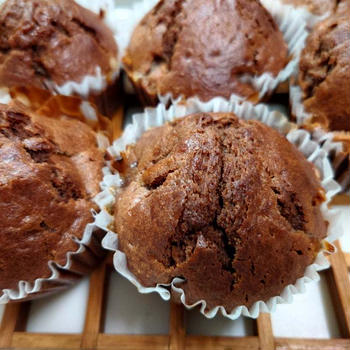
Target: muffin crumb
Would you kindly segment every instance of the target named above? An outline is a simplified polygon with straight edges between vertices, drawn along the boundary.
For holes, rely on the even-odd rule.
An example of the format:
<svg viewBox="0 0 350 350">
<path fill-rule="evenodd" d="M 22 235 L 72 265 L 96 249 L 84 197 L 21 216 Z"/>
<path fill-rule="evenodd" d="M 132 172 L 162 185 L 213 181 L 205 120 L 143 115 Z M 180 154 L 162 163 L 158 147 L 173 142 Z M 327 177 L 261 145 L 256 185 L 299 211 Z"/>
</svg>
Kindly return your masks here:
<svg viewBox="0 0 350 350">
<path fill-rule="evenodd" d="M 257 121 L 242 121 L 232 114 L 202 113 L 186 117 L 144 133 L 138 142 L 125 151 L 124 160 L 128 166 L 124 176 L 125 185 L 116 196 L 115 223 L 119 248 L 126 254 L 130 270 L 145 287 L 153 286 L 159 283 L 169 283 L 175 277 L 182 277 L 186 282 L 181 285 L 186 294 L 186 301 L 190 304 L 202 299 L 206 300 L 208 309 L 223 304 L 228 311 L 239 305 L 251 306 L 256 300 L 265 300 L 281 293 L 284 287 L 303 275 L 306 267 L 313 262 L 320 247 L 320 242 L 326 235 L 327 224 L 322 218 L 319 207 L 322 200 L 322 190 L 314 168 L 288 141 L 271 128 Z M 137 161 L 137 168 L 129 167 Z"/>
</svg>

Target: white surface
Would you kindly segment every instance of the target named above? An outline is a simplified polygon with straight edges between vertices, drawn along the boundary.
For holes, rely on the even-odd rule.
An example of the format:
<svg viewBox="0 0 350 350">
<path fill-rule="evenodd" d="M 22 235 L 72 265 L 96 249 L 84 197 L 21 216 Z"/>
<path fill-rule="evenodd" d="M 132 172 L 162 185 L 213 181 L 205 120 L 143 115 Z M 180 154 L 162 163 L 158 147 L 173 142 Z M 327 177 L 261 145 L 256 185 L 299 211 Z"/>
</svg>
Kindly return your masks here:
<svg viewBox="0 0 350 350">
<path fill-rule="evenodd" d="M 307 291 L 302 294 L 295 295 L 294 300 L 292 304 L 283 304 L 278 306 L 275 313 L 271 313 L 271 318 L 273 327 L 274 335 L 278 337 L 309 338 L 335 338 L 340 337 L 339 330 L 332 305 L 332 301 L 329 292 L 325 275 L 321 273 L 321 281 L 314 283 L 307 284 Z"/>
<path fill-rule="evenodd" d="M 168 334 L 169 304 L 165 302 L 156 294 L 141 295 L 134 286 L 125 279 L 113 271 L 110 278 L 107 305 L 106 310 L 105 333 L 124 334 Z"/>
<path fill-rule="evenodd" d="M 186 330 L 187 334 L 195 335 L 218 336 L 233 336 L 237 337 L 252 336 L 254 335 L 254 320 L 250 318 L 241 317 L 236 320 L 232 321 L 229 319 L 224 317 L 219 313 L 215 319 L 206 319 L 203 315 L 199 313 L 198 309 L 190 311 L 186 310 L 185 317 L 185 322 Z"/>
<path fill-rule="evenodd" d="M 42 299 L 35 300 L 31 304 L 27 328 L 27 332 L 64 333 L 77 333 L 82 332 L 83 328 L 85 312 L 88 294 L 89 278 L 85 278 L 72 288 L 61 293 Z"/>
</svg>

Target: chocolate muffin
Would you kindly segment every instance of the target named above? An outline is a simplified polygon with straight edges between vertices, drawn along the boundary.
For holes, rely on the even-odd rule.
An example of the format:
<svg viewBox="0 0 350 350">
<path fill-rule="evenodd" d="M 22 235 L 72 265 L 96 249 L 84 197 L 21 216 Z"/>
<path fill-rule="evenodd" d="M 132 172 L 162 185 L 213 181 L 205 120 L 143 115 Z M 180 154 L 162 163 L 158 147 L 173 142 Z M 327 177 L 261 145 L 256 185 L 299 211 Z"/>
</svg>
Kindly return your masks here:
<svg viewBox="0 0 350 350">
<path fill-rule="evenodd" d="M 217 96 L 228 98 L 233 94 L 239 95 L 247 99 L 257 101 L 259 93 L 252 83 L 252 78 L 267 72 L 275 76 L 283 69 L 287 62 L 287 47 L 282 35 L 272 17 L 257 0 L 216 1 L 212 0 L 199 1 L 191 0 L 164 0 L 159 2 L 153 10 L 146 15 L 135 29 L 123 60 L 126 71 L 145 104 L 156 104 L 158 94 L 163 95 L 170 93 L 175 97 L 182 96 L 186 98 L 196 96 L 203 100 L 208 100 Z"/>
<path fill-rule="evenodd" d="M 335 0 L 282 0 L 283 3 L 290 4 L 296 7 L 302 7 L 306 8 L 309 12 L 315 15 L 319 15 L 319 16 L 332 13 L 332 12 L 336 11 L 337 8 L 339 3 L 343 1 Z"/>
<path fill-rule="evenodd" d="M 78 120 L 64 117 L 58 118 L 40 116 L 28 111 L 24 106 L 16 106 L 0 105 L 0 289 L 16 288 L 20 280 L 31 282 L 40 277 L 45 278 L 52 275 L 48 265 L 49 260 L 65 266 L 67 252 L 76 251 L 79 247 L 74 238 L 82 238 L 86 225 L 94 220 L 90 211 L 95 207 L 91 199 L 100 191 L 99 184 L 102 178 L 103 155 L 96 145 L 96 134 L 89 126 Z M 82 273 L 76 269 L 75 273 Z"/>
<path fill-rule="evenodd" d="M 154 286 L 158 283 L 170 283 L 174 277 L 181 277 L 186 281 L 180 286 L 185 289 L 186 302 L 190 304 L 202 299 L 206 301 L 208 309 L 222 304 L 228 312 L 238 305 L 250 306 L 258 300 L 266 300 L 281 293 L 286 285 L 295 283 L 298 278 L 303 276 L 307 266 L 313 262 L 320 247 L 320 242 L 326 235 L 327 224 L 322 218 L 319 206 L 325 197 L 314 168 L 297 149 L 276 131 L 258 121 L 242 121 L 232 114 L 203 113 L 191 115 L 146 132 L 135 145 L 128 147 L 118 167 L 123 170 L 125 185 L 117 195 L 115 207 L 115 229 L 118 234 L 118 248 L 126 254 L 129 269 L 144 286 Z"/>
<path fill-rule="evenodd" d="M 350 24 L 348 20 L 348 16 L 344 14 L 340 16 L 331 16 L 317 25 L 310 34 L 300 58 L 299 83 L 303 93 L 303 102 L 305 109 L 311 116 L 311 123 L 318 123 L 327 129 L 334 130 L 350 130 Z"/>
<path fill-rule="evenodd" d="M 106 77 L 107 81 L 112 79 L 117 69 L 117 46 L 111 31 L 97 15 L 70 0 L 7 0 L 0 7 L 0 85 L 9 87 L 30 85 L 55 91 L 69 81 L 80 83 L 86 75 L 96 75 L 96 70 L 100 69 L 101 74 Z"/>
</svg>

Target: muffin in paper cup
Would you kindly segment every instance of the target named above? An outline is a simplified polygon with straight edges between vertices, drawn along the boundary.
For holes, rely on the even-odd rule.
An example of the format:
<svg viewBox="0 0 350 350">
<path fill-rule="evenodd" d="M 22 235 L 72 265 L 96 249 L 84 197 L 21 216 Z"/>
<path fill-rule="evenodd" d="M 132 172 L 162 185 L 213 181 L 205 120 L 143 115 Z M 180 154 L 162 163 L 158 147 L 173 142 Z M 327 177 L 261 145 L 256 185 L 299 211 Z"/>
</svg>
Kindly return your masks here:
<svg viewBox="0 0 350 350">
<path fill-rule="evenodd" d="M 0 86 L 10 87 L 31 86 L 49 90 L 54 94 L 69 95 L 77 95 L 85 99 L 100 97 L 108 87 L 112 87 L 118 77 L 120 66 L 118 58 L 118 49 L 115 35 L 105 22 L 105 14 L 113 5 L 113 1 L 82 1 L 83 7 L 74 1 L 64 0 L 45 1 L 41 0 L 7 0 L 1 2 L 0 22 L 7 31 L 0 40 L 0 46 L 8 48 L 6 52 L 1 53 L 2 58 L 0 66 Z M 12 22 L 11 18 L 16 18 Z"/>
<path fill-rule="evenodd" d="M 181 97 L 185 99 L 195 97 L 205 101 L 217 96 L 229 99 L 232 94 L 238 99 L 245 99 L 257 102 L 269 96 L 279 84 L 287 80 L 293 72 L 307 35 L 306 24 L 298 10 L 271 0 L 265 0 L 260 3 L 244 3 L 237 0 L 232 8 L 230 2 L 222 3 L 220 9 L 213 9 L 217 4 L 209 1 L 205 4 L 199 3 L 180 3 L 160 1 L 142 20 L 135 30 L 123 60 L 123 65 L 141 100 L 145 104 L 155 105 L 159 99 L 164 102 Z M 205 22 L 197 5 L 208 7 L 205 19 L 210 19 L 210 23 Z M 190 28 L 191 23 L 196 23 L 197 32 Z M 241 29 L 234 28 L 235 22 Z M 230 28 L 221 29 L 225 26 Z"/>
<path fill-rule="evenodd" d="M 350 41 L 348 37 L 349 29 L 347 15 L 333 15 L 316 25 L 307 40 L 305 47 L 301 54 L 300 62 L 293 77 L 290 81 L 290 105 L 292 117 L 301 128 L 307 129 L 319 136 L 322 135 L 321 139 L 338 141 L 338 146 L 333 149 L 331 160 L 335 171 L 335 177 L 344 189 L 348 189 L 349 167 L 348 163 L 349 145 L 349 131 L 350 99 L 347 92 L 350 88 L 349 61 L 349 53 Z"/>
<path fill-rule="evenodd" d="M 350 41 L 349 36 L 350 28 L 347 15 L 334 15 L 321 22 L 313 29 L 308 38 L 300 57 L 300 61 L 295 72 L 295 76 L 291 79 L 290 96 L 291 111 L 298 125 L 318 124 L 326 130 L 335 131 L 349 131 L 350 101 L 347 91 L 350 87 L 349 78 L 349 57 Z"/>
<path fill-rule="evenodd" d="M 46 102 L 42 100 L 39 110 L 21 95 L 8 105 L 0 104 L 0 227 L 0 267 L 0 303 L 26 300 L 49 294 L 68 287 L 90 271 L 103 259 L 105 252 L 101 247 L 101 240 L 105 233 L 96 225 L 95 218 L 97 207 L 93 202 L 94 195 L 100 191 L 99 182 L 102 178 L 102 169 L 105 151 L 109 143 L 109 133 L 99 121 L 97 109 L 88 102 L 64 96 L 50 96 Z M 105 118 L 104 123 L 109 123 Z"/>
<path fill-rule="evenodd" d="M 317 125 L 310 125 L 302 127 L 311 133 L 312 137 L 316 142 L 320 144 L 322 148 L 327 152 L 334 171 L 334 176 L 335 180 L 339 183 L 342 188 L 342 191 L 349 191 L 350 185 L 350 132 L 326 132 L 323 128 L 316 124 Z"/>
<path fill-rule="evenodd" d="M 144 113 L 134 115 L 132 123 L 127 126 L 121 138 L 115 141 L 108 151 L 111 163 L 104 170 L 104 178 L 102 182 L 103 191 L 97 195 L 96 201 L 102 211 L 96 216 L 97 225 L 104 229 L 109 231 L 102 241 L 103 247 L 114 252 L 114 266 L 116 270 L 136 286 L 140 293 L 158 292 L 164 300 L 169 300 L 172 292 L 188 309 L 199 306 L 202 314 L 209 318 L 215 317 L 218 311 L 230 319 L 235 319 L 242 315 L 256 318 L 260 312 L 270 312 L 274 310 L 277 304 L 291 302 L 293 294 L 304 291 L 306 282 L 318 280 L 319 276 L 317 272 L 329 266 L 324 256 L 335 249 L 330 243 L 341 234 L 341 228 L 337 222 L 337 212 L 333 209 L 328 209 L 327 204 L 340 189 L 338 184 L 334 181 L 332 169 L 329 163 L 327 152 L 316 142 L 311 139 L 311 134 L 304 130 L 299 130 L 281 114 L 277 112 L 269 112 L 267 107 L 260 105 L 254 106 L 247 102 L 240 104 L 235 100 L 227 101 L 220 98 L 216 98 L 206 103 L 192 101 L 191 105 L 174 104 L 168 110 L 164 105 L 160 104 L 155 108 L 146 109 Z M 176 120 L 181 117 L 197 113 L 213 113 L 211 112 L 233 113 L 241 119 L 239 123 L 244 121 L 253 120 L 259 121 L 278 131 L 287 138 L 289 142 L 295 145 L 308 161 L 316 167 L 319 174 L 324 192 L 325 200 L 320 207 L 320 214 L 329 224 L 327 228 L 327 237 L 322 242 L 322 246 L 315 259 L 294 282 L 283 287 L 279 293 L 262 300 L 258 300 L 248 307 L 243 303 L 228 310 L 222 305 L 210 305 L 207 300 L 191 300 L 185 290 L 186 285 L 184 279 L 179 276 L 174 277 L 170 284 L 159 284 L 152 286 L 145 286 L 140 280 L 152 276 L 152 265 L 149 259 L 150 268 L 141 278 L 138 273 L 138 278 L 129 270 L 128 259 L 134 259 L 137 253 L 127 257 L 120 247 L 121 243 L 118 239 L 118 232 L 114 233 L 114 216 L 114 209 L 116 197 L 120 195 L 121 188 L 126 184 L 130 191 L 135 194 L 134 199 L 129 203 L 136 206 L 143 201 L 143 195 L 137 187 L 133 188 L 128 187 L 132 181 L 126 175 L 122 160 L 129 145 L 135 144 L 146 131 Z M 161 207 L 164 212 L 164 217 L 168 218 L 167 212 L 172 205 L 172 201 L 177 199 L 170 196 L 167 200 L 154 204 L 153 210 L 156 217 L 161 217 L 156 212 L 156 207 Z M 159 166 L 160 171 L 147 186 L 162 186 L 164 179 Z M 147 220 L 141 217 L 134 217 L 130 209 L 130 223 L 139 221 L 148 231 Z M 203 288 L 211 282 L 205 271 L 202 271 Z M 124 209 L 118 205 L 117 221 L 119 215 L 123 215 Z M 208 154 L 216 154 L 215 149 L 208 147 Z M 146 144 L 142 144 L 140 152 L 147 152 Z M 148 246 L 148 237 L 141 237 L 146 247 Z M 146 257 L 144 261 L 140 261 L 140 267 L 149 262 Z M 156 134 L 148 134 L 148 140 L 153 140 Z M 138 164 L 130 163 L 130 169 L 137 168 Z M 201 239 L 200 246 L 205 247 L 205 240 Z M 269 133 L 270 128 L 263 126 L 264 130 Z M 162 227 L 162 218 L 159 218 L 159 227 Z M 165 164 L 171 166 L 171 162 L 166 159 Z M 253 270 L 258 271 L 259 266 L 255 265 Z M 197 165 L 200 173 L 200 161 Z M 178 187 L 184 186 L 179 182 Z M 322 200 L 322 193 L 318 199 Z M 133 244 L 129 242 L 131 250 Z M 271 268 L 278 269 L 277 265 Z M 117 167 L 121 173 L 116 171 Z"/>
</svg>

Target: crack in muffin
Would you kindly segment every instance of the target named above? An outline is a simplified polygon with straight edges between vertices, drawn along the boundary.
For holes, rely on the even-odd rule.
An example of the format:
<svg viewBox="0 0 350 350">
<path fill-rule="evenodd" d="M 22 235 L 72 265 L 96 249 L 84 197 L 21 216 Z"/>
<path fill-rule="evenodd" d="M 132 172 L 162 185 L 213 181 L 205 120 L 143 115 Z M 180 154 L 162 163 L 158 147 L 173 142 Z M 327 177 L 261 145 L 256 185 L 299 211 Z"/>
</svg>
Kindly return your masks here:
<svg viewBox="0 0 350 350">
<path fill-rule="evenodd" d="M 249 78 L 267 73 L 275 76 L 283 69 L 287 62 L 287 47 L 282 35 L 272 17 L 258 1 L 254 0 L 217 1 L 211 0 L 200 1 L 188 0 L 170 0 L 160 2 L 144 17 L 135 30 L 123 60 L 127 72 L 144 102 L 154 104 L 157 100 L 157 94 L 172 93 L 174 97 L 182 96 L 186 97 L 197 96 L 204 101 L 217 96 L 229 97 L 233 93 L 246 98 L 256 99 L 258 93 L 251 83 Z"/>
<path fill-rule="evenodd" d="M 257 121 L 242 121 L 232 114 L 219 114 L 211 113 L 191 115 L 144 133 L 136 144 L 128 147 L 118 167 L 123 170 L 124 186 L 116 196 L 115 213 L 115 228 L 118 235 L 118 248 L 126 254 L 129 268 L 143 286 L 154 286 L 158 283 L 170 283 L 174 277 L 182 277 L 186 281 L 180 286 L 185 289 L 187 303 L 191 304 L 202 299 L 206 301 L 208 309 L 221 304 L 228 310 L 240 305 L 250 306 L 258 300 L 265 300 L 281 293 L 284 287 L 304 275 L 305 268 L 314 261 L 322 240 L 326 234 L 327 224 L 322 218 L 319 206 L 325 197 L 314 168 L 301 154 L 298 150 L 276 131 Z"/>
<path fill-rule="evenodd" d="M 33 282 L 37 278 L 50 276 L 51 272 L 47 261 L 52 260 L 62 265 L 66 264 L 66 252 L 77 250 L 78 246 L 74 239 L 82 238 L 86 225 L 94 220 L 90 211 L 95 208 L 91 198 L 99 192 L 99 182 L 102 178 L 103 156 L 96 143 L 96 135 L 90 127 L 78 120 L 67 118 L 54 118 L 34 115 L 22 106 L 12 106 L 0 105 L 0 277 L 0 289 L 15 288 L 20 280 Z"/>
<path fill-rule="evenodd" d="M 318 24 L 313 30 L 307 40 L 306 46 L 302 52 L 300 60 L 299 79 L 299 84 L 303 92 L 303 103 L 306 111 L 312 115 L 311 122 L 316 122 L 331 130 L 350 130 L 349 115 L 350 117 L 350 96 L 348 92 L 350 89 L 350 24 L 346 15 L 340 16 L 332 16 Z"/>
<path fill-rule="evenodd" d="M 26 86 L 31 85 L 36 87 L 52 89 L 52 83 L 60 86 L 69 81 L 79 82 L 87 75 L 95 75 L 97 66 L 101 68 L 101 73 L 111 78 L 117 67 L 117 47 L 112 32 L 97 15 L 79 5 L 73 1 L 65 0 L 7 0 L 1 5 L 0 20 L 0 85 L 11 87 L 16 86 Z"/>
</svg>

